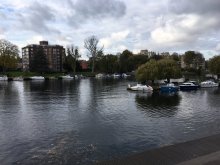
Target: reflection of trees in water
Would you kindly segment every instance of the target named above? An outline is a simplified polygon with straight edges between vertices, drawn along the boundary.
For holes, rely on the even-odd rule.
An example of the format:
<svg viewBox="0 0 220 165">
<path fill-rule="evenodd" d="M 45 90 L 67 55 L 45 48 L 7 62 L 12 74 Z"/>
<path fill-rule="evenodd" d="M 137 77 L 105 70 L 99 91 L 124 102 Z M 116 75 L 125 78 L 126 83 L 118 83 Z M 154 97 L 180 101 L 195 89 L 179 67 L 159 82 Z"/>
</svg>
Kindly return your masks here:
<svg viewBox="0 0 220 165">
<path fill-rule="evenodd" d="M 213 90 L 214 95 L 220 95 L 220 88 L 214 88 L 214 92 Z"/>
<path fill-rule="evenodd" d="M 141 94 L 137 94 L 135 99 L 139 110 L 140 110 L 146 113 L 148 116 L 153 117 L 169 117 L 175 115 L 177 110 L 177 106 L 179 105 L 181 99 L 179 95 L 177 94 L 169 94 L 155 93 L 151 94 L 153 95 L 145 94 L 147 95 Z"/>
<path fill-rule="evenodd" d="M 208 89 L 204 89 L 206 93 L 207 96 L 206 97 L 207 102 L 210 107 L 218 107 L 216 108 L 220 107 L 220 96 L 219 98 L 220 94 L 220 88 L 212 88 Z"/>
</svg>

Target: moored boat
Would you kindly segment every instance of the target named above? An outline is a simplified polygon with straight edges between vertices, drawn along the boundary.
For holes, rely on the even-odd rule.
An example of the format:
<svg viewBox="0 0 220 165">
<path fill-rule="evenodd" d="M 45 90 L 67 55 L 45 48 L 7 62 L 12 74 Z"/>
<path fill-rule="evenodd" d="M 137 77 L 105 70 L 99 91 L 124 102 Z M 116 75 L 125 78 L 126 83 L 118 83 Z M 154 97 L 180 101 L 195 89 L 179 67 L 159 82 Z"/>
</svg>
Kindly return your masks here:
<svg viewBox="0 0 220 165">
<path fill-rule="evenodd" d="M 180 90 L 197 90 L 199 87 L 200 86 L 192 82 L 184 82 L 186 83 L 181 83 L 183 84 L 179 85 Z"/>
<path fill-rule="evenodd" d="M 4 75 L 0 75 L 0 81 L 7 81 L 8 79 L 8 77 Z"/>
<path fill-rule="evenodd" d="M 65 76 L 61 76 L 60 78 L 66 80 L 70 80 L 75 78 L 69 75 L 63 75 Z"/>
<path fill-rule="evenodd" d="M 127 87 L 128 90 L 137 91 L 151 92 L 153 91 L 153 88 L 151 86 L 147 85 L 138 84 L 134 86 L 131 86 L 129 83 L 128 85 L 128 89 Z"/>
<path fill-rule="evenodd" d="M 23 77 L 19 76 L 21 77 L 15 77 L 14 76 L 13 81 L 23 81 Z"/>
<path fill-rule="evenodd" d="M 44 80 L 46 79 L 42 76 L 33 76 L 29 78 L 32 80 Z"/>
<path fill-rule="evenodd" d="M 180 89 L 179 88 L 178 86 L 174 86 L 176 85 L 172 83 L 167 83 L 169 84 L 163 85 L 161 86 L 160 89 L 161 92 L 176 92 Z"/>
<path fill-rule="evenodd" d="M 208 81 L 204 81 L 200 83 L 200 85 L 202 88 L 206 88 L 217 87 L 219 86 L 219 84 L 214 82 L 210 80 L 206 80 Z"/>
</svg>

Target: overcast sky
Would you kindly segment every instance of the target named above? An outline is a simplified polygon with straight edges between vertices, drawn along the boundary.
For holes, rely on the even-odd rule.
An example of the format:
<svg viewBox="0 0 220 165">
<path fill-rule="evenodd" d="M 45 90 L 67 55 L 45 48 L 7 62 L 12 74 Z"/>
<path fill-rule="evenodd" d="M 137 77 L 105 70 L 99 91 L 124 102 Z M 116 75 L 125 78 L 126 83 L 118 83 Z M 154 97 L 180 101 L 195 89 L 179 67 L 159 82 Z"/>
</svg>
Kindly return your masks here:
<svg viewBox="0 0 220 165">
<path fill-rule="evenodd" d="M 207 59 L 220 53 L 220 0 L 0 0 L 0 38 L 8 40 L 17 45 L 21 48 L 29 44 L 37 43 L 41 40 L 48 40 L 50 44 L 59 44 L 65 46 L 71 44 L 79 46 L 81 54 L 86 58 L 86 52 L 83 47 L 85 38 L 94 35 L 98 37 L 100 41 L 100 46 L 104 45 L 105 53 L 116 53 L 128 49 L 135 53 L 143 49 L 159 52 L 163 52 L 167 51 L 172 52 L 184 52 L 188 50 L 194 50 L 202 52 Z"/>
</svg>

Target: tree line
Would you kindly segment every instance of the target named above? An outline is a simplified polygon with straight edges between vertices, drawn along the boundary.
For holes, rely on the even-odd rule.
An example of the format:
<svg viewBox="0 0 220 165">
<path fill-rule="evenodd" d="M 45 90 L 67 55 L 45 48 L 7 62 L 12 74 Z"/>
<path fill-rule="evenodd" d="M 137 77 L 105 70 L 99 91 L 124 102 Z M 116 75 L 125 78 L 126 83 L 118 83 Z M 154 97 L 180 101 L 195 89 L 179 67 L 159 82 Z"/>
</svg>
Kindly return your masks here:
<svg viewBox="0 0 220 165">
<path fill-rule="evenodd" d="M 151 53 L 151 56 L 140 54 L 133 54 L 130 50 L 125 50 L 121 53 L 115 54 L 104 54 L 104 45 L 99 47 L 99 39 L 95 36 L 91 36 L 86 38 L 84 42 L 84 48 L 87 50 L 89 59 L 89 67 L 91 72 L 96 73 L 104 73 L 108 74 L 117 73 L 126 73 L 130 72 L 135 71 L 137 79 L 141 81 L 159 79 L 167 78 L 167 79 L 179 77 L 181 76 L 181 72 L 186 71 L 194 71 L 199 73 L 200 71 L 205 69 L 201 63 L 205 60 L 202 54 L 198 52 L 194 51 L 187 51 L 181 56 L 176 53 L 171 54 L 167 53 L 163 54 L 155 53 Z M 12 43 L 6 40 L 0 39 L 0 68 L 2 72 L 9 70 L 14 70 L 17 68 L 17 64 L 20 59 L 18 47 Z M 79 59 L 81 57 L 79 48 L 72 44 L 66 47 L 66 51 L 65 60 L 63 64 L 63 68 L 68 72 L 71 72 L 75 74 L 81 70 Z M 39 49 L 35 54 L 33 60 L 31 64 L 31 71 L 40 72 L 44 72 L 48 71 L 46 56 L 43 50 Z M 220 75 L 220 55 L 213 57 L 206 62 L 206 66 L 210 73 Z M 180 67 L 182 57 L 185 65 L 184 69 Z"/>
</svg>

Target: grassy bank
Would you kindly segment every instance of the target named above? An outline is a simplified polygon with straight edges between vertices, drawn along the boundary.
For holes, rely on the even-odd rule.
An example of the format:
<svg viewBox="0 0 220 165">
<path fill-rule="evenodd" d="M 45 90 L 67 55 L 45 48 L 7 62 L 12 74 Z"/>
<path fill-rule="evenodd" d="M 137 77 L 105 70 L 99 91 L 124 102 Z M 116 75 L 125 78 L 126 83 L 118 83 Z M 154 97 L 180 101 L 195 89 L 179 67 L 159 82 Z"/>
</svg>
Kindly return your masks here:
<svg viewBox="0 0 220 165">
<path fill-rule="evenodd" d="M 9 71 L 11 72 L 2 73 L 2 75 L 7 75 L 7 76 L 12 78 L 15 77 L 19 77 L 28 78 L 34 76 L 42 76 L 46 78 L 50 77 L 54 77 L 56 78 L 67 74 L 69 73 L 44 73 L 42 74 L 34 72 L 30 72 L 14 71 Z M 95 73 L 87 72 L 79 72 L 75 73 L 78 75 L 82 75 L 86 77 L 94 77 L 95 75 Z"/>
</svg>

